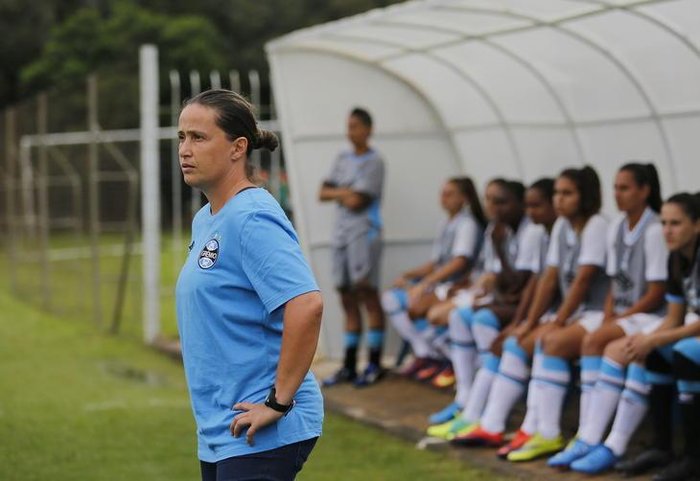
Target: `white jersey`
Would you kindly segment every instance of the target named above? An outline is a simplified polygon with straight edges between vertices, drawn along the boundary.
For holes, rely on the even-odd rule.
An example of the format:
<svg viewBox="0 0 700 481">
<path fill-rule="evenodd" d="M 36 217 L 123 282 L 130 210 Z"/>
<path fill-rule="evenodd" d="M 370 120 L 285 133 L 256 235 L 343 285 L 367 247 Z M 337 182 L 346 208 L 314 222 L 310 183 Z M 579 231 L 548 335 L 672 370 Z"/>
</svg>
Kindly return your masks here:
<svg viewBox="0 0 700 481">
<path fill-rule="evenodd" d="M 604 270 L 606 266 L 606 245 L 608 221 L 599 214 L 594 214 L 587 222 L 579 236 L 565 217 L 559 217 L 554 225 L 547 257 L 547 265 L 558 268 L 559 285 L 562 298 L 566 296 L 578 272 L 579 266 L 591 265 L 600 267 L 600 271 L 592 281 L 581 308 L 585 310 L 603 310 L 609 284 L 609 280 Z"/>
</svg>

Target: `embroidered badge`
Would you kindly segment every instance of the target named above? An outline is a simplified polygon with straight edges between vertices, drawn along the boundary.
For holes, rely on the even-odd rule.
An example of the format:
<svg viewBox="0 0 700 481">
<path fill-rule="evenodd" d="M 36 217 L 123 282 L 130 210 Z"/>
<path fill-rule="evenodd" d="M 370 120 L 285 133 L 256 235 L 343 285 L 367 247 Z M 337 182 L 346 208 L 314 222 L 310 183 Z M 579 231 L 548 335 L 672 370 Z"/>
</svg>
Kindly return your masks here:
<svg viewBox="0 0 700 481">
<path fill-rule="evenodd" d="M 212 239 L 207 242 L 202 250 L 199 255 L 198 261 L 198 265 L 203 269 L 210 269 L 215 263 L 218 257 L 219 251 L 219 243 L 216 239 Z"/>
</svg>

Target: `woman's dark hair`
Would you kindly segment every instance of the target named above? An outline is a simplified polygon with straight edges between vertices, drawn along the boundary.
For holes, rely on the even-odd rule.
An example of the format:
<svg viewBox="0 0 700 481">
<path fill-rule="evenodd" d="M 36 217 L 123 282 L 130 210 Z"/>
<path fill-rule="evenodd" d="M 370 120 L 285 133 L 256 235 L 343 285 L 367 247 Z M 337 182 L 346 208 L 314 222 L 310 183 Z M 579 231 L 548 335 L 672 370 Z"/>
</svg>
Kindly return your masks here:
<svg viewBox="0 0 700 481">
<path fill-rule="evenodd" d="M 454 177 L 449 179 L 449 182 L 455 184 L 461 193 L 465 196 L 469 203 L 471 212 L 479 224 L 483 227 L 487 224 L 486 216 L 485 215 L 474 184 L 470 177 L 463 176 L 465 177 Z"/>
<path fill-rule="evenodd" d="M 505 178 L 499 177 L 497 177 L 492 179 L 487 182 L 487 187 L 491 185 L 498 185 L 498 186 L 503 188 L 507 188 L 507 182 L 508 182 Z"/>
<path fill-rule="evenodd" d="M 522 183 L 518 181 L 508 180 L 505 184 L 505 189 L 510 192 L 518 203 L 522 204 L 524 201 L 525 191 L 525 187 Z"/>
<path fill-rule="evenodd" d="M 273 152 L 279 145 L 279 140 L 273 132 L 259 128 L 254 113 L 254 106 L 240 94 L 229 90 L 221 89 L 211 89 L 203 92 L 185 101 L 182 107 L 197 104 L 213 109 L 216 113 L 216 125 L 225 132 L 228 138 L 232 141 L 239 137 L 245 137 L 248 142 L 247 152 L 248 157 L 253 150 L 263 148 Z M 252 178 L 254 174 L 254 167 L 246 162 L 246 174 L 248 178 Z"/>
<path fill-rule="evenodd" d="M 700 192 L 693 194 L 686 192 L 682 192 L 673 195 L 665 201 L 668 203 L 672 203 L 678 205 L 690 219 L 694 222 L 698 221 L 700 218 Z"/>
<path fill-rule="evenodd" d="M 618 170 L 630 172 L 633 176 L 637 185 L 641 187 L 645 186 L 649 186 L 649 194 L 646 200 L 647 205 L 654 211 L 658 213 L 661 209 L 662 201 L 660 184 L 658 174 L 654 165 L 650 163 L 646 164 L 636 163 L 627 163 Z"/>
<path fill-rule="evenodd" d="M 564 177 L 572 181 L 576 186 L 580 199 L 578 213 L 587 219 L 598 213 L 601 208 L 602 202 L 601 188 L 599 178 L 596 172 L 592 167 L 587 165 L 580 169 L 572 168 L 566 169 L 561 172 L 559 176 Z"/>
<path fill-rule="evenodd" d="M 353 116 L 357 118 L 367 127 L 371 128 L 373 124 L 372 117 L 366 109 L 360 107 L 356 107 L 351 110 L 350 116 Z"/>
<path fill-rule="evenodd" d="M 532 189 L 538 190 L 549 203 L 551 204 L 553 200 L 554 190 L 554 179 L 550 178 L 541 178 L 531 184 L 529 188 Z"/>
</svg>

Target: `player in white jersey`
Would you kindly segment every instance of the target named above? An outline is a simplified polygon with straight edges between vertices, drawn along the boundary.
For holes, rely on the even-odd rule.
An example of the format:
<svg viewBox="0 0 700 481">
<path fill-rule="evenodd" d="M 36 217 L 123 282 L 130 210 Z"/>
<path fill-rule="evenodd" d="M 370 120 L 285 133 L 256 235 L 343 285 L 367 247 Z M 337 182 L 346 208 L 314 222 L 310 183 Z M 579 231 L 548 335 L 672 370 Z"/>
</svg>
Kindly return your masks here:
<svg viewBox="0 0 700 481">
<path fill-rule="evenodd" d="M 600 328 L 584 337 L 580 350 L 581 358 L 581 395 L 578 433 L 566 449 L 548 460 L 548 465 L 593 474 L 612 468 L 624 452 L 634 431 L 646 413 L 650 387 L 643 364 L 629 362 L 625 354 L 626 337 L 652 331 L 659 326 L 665 313 L 664 297 L 668 255 L 658 215 L 662 203 L 657 172 L 652 164 L 629 163 L 621 167 L 616 176 L 614 186 L 616 203 L 624 215 L 611 224 L 608 233 L 607 273 L 611 282 Z M 616 411 L 615 422 L 606 441 L 602 444 L 606 429 Z"/>
<path fill-rule="evenodd" d="M 653 481 L 681 481 L 697 479 L 700 475 L 700 380 L 700 274 L 700 194 L 679 193 L 672 196 L 662 205 L 661 218 L 665 238 L 669 251 L 667 291 L 668 312 L 662 324 L 654 332 L 633 336 L 627 346 L 627 355 L 636 361 L 643 361 L 648 372 L 652 388 L 649 395 L 651 419 L 653 430 L 653 445 L 630 461 L 618 464 L 617 468 L 631 476 L 671 463 L 668 467 L 653 477 Z M 684 439 L 684 452 L 673 462 L 673 425 L 681 425 Z M 676 391 L 680 423 L 674 423 L 674 399 Z"/>
<path fill-rule="evenodd" d="M 524 389 L 523 383 L 514 385 L 508 367 L 511 363 L 509 359 L 515 339 L 511 337 L 517 326 L 525 317 L 534 296 L 537 280 L 546 267 L 545 262 L 550 234 L 556 218 L 552 198 L 554 190 L 554 181 L 550 179 L 541 179 L 530 186 L 525 195 L 526 214 L 533 221 L 523 236 L 523 243 L 519 250 L 515 268 L 520 272 L 530 273 L 527 283 L 520 293 L 520 301 L 512 320 L 493 341 L 487 362 L 482 366 L 477 375 L 478 382 L 473 385 L 467 395 L 466 409 L 458 418 L 442 426 L 437 426 L 428 429 L 431 435 L 445 438 L 461 445 L 499 445 L 503 443 L 502 434 L 495 435 L 496 439 L 481 439 L 483 434 L 478 427 L 482 412 L 487 413 L 503 400 L 511 397 L 518 398 Z M 467 350 L 463 346 L 455 345 L 456 354 Z M 514 389 L 520 390 L 514 395 L 510 392 Z M 511 408 L 506 407 L 506 414 Z M 493 366 L 489 370 L 489 362 Z"/>
<path fill-rule="evenodd" d="M 464 419 L 471 418 L 473 411 L 480 411 L 497 368 L 498 358 L 490 350 L 494 342 L 500 343 L 502 337 L 498 333 L 513 320 L 524 289 L 531 274 L 529 269 L 521 267 L 523 257 L 531 257 L 532 244 L 539 244 L 534 238 L 540 233 L 525 214 L 524 203 L 525 188 L 520 182 L 506 181 L 495 201 L 494 217 L 488 238 L 491 242 L 485 246 L 485 265 L 494 264 L 488 269 L 495 274 L 496 281 L 491 300 L 479 303 L 475 302 L 455 309 L 448 315 L 449 339 L 451 346 L 448 351 L 456 371 L 457 393 L 454 402 L 430 416 L 429 422 L 437 426 L 429 428 L 429 435 L 434 436 L 443 430 L 451 428 L 446 424 L 462 410 Z M 480 363 L 482 368 L 474 375 Z"/>
<path fill-rule="evenodd" d="M 538 344 L 535 351 L 528 397 L 528 411 L 521 429 L 532 436 L 523 446 L 508 453 L 507 458 L 512 461 L 524 461 L 559 451 L 564 445 L 559 426 L 560 414 L 571 375 L 567 355 L 571 348 L 558 341 L 569 338 L 568 331 L 579 332 L 578 346 L 585 334 L 599 328 L 602 318 L 599 314 L 603 309 L 608 287 L 608 279 L 605 273 L 607 220 L 598 213 L 601 206 L 601 191 L 599 177 L 590 166 L 579 169 L 566 169 L 558 177 L 555 184 L 554 204 L 559 216 L 554 226 L 547 256 L 547 269 L 538 284 L 537 291 L 526 322 L 518 334 L 524 337 L 539 324 L 544 326 L 537 328 Z M 554 314 L 545 315 L 553 305 L 558 288 L 562 301 Z M 522 362 L 520 374 L 525 374 L 527 366 Z"/>
<path fill-rule="evenodd" d="M 486 184 L 484 198 L 484 212 L 490 223 L 486 226 L 478 257 L 473 268 L 449 286 L 443 285 L 441 290 L 437 291 L 439 301 L 431 306 L 424 319 L 419 319 L 416 324 L 423 325 L 422 335 L 431 346 L 425 349 L 433 351 L 434 356 L 441 352 L 453 362 L 441 370 L 442 364 L 429 361 L 418 356 L 409 364 L 401 369 L 400 374 L 424 381 L 429 381 L 436 388 L 450 388 L 457 382 L 459 392 L 464 390 L 455 373 L 454 369 L 460 370 L 464 362 L 455 362 L 453 354 L 455 349 L 449 338 L 449 333 L 444 331 L 449 319 L 449 313 L 456 307 L 487 304 L 491 301 L 497 273 L 500 267 L 496 251 L 493 247 L 492 233 L 494 228 L 497 210 L 501 208 L 501 201 L 508 182 L 502 178 L 494 178 Z M 431 423 L 442 422 L 431 420 Z"/>
<path fill-rule="evenodd" d="M 382 297 L 382 303 L 387 315 L 400 336 L 411 345 L 416 361 L 412 364 L 416 365 L 416 370 L 430 366 L 437 370 L 444 366 L 440 359 L 440 354 L 431 347 L 427 336 L 422 333 L 427 326 L 423 318 L 432 305 L 445 299 L 446 294 L 453 282 L 470 271 L 475 263 L 482 240 L 485 220 L 478 197 L 472 181 L 467 177 L 456 177 L 448 180 L 443 186 L 441 196 L 441 204 L 448 217 L 441 222 L 429 261 L 405 272 L 394 281 L 393 288 L 385 292 Z"/>
</svg>

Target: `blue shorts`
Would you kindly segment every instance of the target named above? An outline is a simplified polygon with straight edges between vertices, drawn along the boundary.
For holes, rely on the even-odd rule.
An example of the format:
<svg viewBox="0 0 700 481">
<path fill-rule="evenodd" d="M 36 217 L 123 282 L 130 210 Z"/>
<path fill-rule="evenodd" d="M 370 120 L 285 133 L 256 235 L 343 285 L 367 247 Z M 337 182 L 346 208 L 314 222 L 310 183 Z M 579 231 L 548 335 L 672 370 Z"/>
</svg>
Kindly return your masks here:
<svg viewBox="0 0 700 481">
<path fill-rule="evenodd" d="M 287 445 L 271 450 L 240 456 L 231 457 L 215 463 L 200 461 L 202 481 L 292 481 L 303 466 L 314 447 L 318 438 L 314 438 Z"/>
</svg>

